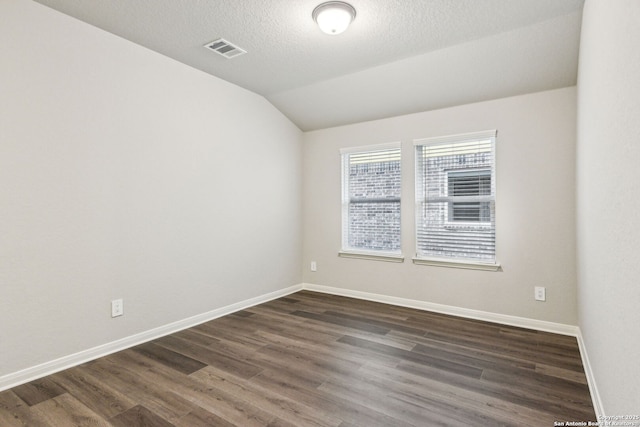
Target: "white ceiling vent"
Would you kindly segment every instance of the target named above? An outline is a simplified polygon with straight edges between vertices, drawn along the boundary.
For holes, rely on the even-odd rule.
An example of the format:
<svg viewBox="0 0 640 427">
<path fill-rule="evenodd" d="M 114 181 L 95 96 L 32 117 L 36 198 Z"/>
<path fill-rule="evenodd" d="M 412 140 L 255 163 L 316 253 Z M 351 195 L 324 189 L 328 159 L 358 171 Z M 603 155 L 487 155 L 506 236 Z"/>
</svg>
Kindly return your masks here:
<svg viewBox="0 0 640 427">
<path fill-rule="evenodd" d="M 204 45 L 204 47 L 217 53 L 229 59 L 247 53 L 246 51 L 221 38 L 214 41 L 208 43 Z"/>
</svg>

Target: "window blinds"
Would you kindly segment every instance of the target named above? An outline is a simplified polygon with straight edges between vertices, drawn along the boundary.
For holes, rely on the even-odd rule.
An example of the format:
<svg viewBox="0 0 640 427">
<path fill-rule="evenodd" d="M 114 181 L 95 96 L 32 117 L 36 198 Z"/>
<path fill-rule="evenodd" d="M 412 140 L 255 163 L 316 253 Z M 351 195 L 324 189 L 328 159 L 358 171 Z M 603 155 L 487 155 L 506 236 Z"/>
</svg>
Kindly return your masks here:
<svg viewBox="0 0 640 427">
<path fill-rule="evenodd" d="M 343 172 L 343 193 L 342 249 L 349 251 L 357 251 L 391 253 L 400 253 L 400 219 L 401 185 L 401 152 L 399 143 L 394 143 L 355 149 L 342 150 Z"/>
<path fill-rule="evenodd" d="M 416 206 L 417 258 L 490 263 L 495 263 L 495 141 L 496 131 L 486 131 L 477 133 L 426 139 L 414 141 L 416 152 Z"/>
</svg>

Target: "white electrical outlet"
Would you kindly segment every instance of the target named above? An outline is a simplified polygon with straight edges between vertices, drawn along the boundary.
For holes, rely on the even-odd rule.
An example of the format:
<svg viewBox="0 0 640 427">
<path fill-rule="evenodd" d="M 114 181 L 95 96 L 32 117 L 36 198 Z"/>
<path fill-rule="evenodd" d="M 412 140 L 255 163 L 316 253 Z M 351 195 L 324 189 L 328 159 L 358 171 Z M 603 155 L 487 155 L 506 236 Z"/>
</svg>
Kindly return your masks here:
<svg viewBox="0 0 640 427">
<path fill-rule="evenodd" d="M 310 268 L 312 272 L 316 272 L 317 270 L 317 265 L 316 261 L 311 261 L 311 263 Z"/>
<path fill-rule="evenodd" d="M 535 287 L 535 300 L 538 301 L 546 301 L 546 288 L 544 287 Z"/>
<path fill-rule="evenodd" d="M 123 299 L 117 299 L 111 301 L 111 317 L 115 317 L 122 316 L 123 314 Z"/>
</svg>

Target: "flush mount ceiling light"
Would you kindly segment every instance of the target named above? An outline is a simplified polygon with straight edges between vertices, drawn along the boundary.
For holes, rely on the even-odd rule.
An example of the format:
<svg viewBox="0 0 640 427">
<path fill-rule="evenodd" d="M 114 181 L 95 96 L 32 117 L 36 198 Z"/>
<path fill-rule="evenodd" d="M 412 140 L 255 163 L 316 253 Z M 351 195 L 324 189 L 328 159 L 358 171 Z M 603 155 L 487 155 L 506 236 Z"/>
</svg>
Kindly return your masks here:
<svg viewBox="0 0 640 427">
<path fill-rule="evenodd" d="M 313 10 L 312 15 L 313 18 L 324 33 L 331 35 L 336 35 L 344 32 L 355 18 L 356 14 L 356 10 L 350 4 L 339 1 L 329 1 L 319 5 Z"/>
</svg>

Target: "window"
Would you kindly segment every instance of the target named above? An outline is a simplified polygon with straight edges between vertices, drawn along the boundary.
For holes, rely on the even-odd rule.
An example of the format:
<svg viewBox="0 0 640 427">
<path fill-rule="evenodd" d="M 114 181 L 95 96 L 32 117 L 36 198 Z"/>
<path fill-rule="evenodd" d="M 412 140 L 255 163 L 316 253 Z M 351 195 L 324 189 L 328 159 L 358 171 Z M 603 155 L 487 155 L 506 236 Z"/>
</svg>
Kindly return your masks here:
<svg viewBox="0 0 640 427">
<path fill-rule="evenodd" d="M 447 173 L 448 191 L 448 196 L 453 200 L 457 200 L 466 196 L 491 196 L 491 170 L 477 170 L 475 171 L 451 171 Z M 491 208 L 490 202 L 477 202 L 469 201 L 461 202 L 451 201 L 448 206 L 449 210 L 448 218 L 450 222 L 459 223 L 463 222 L 478 223 L 489 223 L 491 220 L 490 212 Z"/>
<path fill-rule="evenodd" d="M 342 200 L 343 212 L 342 225 L 342 256 L 358 253 L 383 256 L 388 255 L 397 258 L 401 251 L 400 232 L 401 186 L 401 157 L 400 142 L 381 145 L 341 150 L 343 170 L 342 175 Z"/>
<path fill-rule="evenodd" d="M 439 262 L 448 263 L 463 263 L 496 265 L 495 250 L 495 142 L 496 130 L 477 133 L 419 140 L 414 142 L 416 149 L 416 222 L 417 242 L 416 259 L 417 263 L 435 264 Z M 426 259 L 434 262 L 419 262 Z"/>
</svg>

